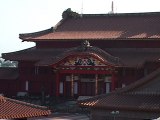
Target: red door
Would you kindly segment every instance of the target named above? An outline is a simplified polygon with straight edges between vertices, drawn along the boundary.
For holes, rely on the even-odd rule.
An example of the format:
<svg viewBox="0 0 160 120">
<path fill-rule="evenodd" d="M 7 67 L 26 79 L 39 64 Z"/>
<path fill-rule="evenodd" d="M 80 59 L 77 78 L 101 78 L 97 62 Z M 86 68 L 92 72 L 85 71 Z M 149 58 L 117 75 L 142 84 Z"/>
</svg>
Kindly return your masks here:
<svg viewBox="0 0 160 120">
<path fill-rule="evenodd" d="M 95 82 L 81 82 L 81 84 L 80 82 L 81 86 L 79 90 L 81 91 L 80 94 L 81 92 L 81 96 L 94 96 L 95 94 Z"/>
<path fill-rule="evenodd" d="M 66 81 L 65 91 L 66 93 L 66 97 L 71 97 L 71 82 L 70 81 Z"/>
</svg>

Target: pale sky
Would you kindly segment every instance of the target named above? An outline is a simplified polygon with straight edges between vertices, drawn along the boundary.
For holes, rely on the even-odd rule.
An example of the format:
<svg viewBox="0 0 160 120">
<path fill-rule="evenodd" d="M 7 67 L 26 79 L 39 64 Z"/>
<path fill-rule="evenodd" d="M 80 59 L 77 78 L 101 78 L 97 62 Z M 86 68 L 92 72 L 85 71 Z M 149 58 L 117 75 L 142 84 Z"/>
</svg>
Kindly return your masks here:
<svg viewBox="0 0 160 120">
<path fill-rule="evenodd" d="M 102 14 L 109 13 L 111 10 L 111 2 L 114 1 L 114 12 L 117 13 L 125 13 L 146 12 L 160 12 L 160 0 L 0 0 L 0 54 L 5 53 L 12 52 L 28 48 L 34 46 L 34 43 L 30 42 L 22 42 L 19 38 L 19 34 L 22 33 L 26 33 L 35 32 L 47 29 L 56 25 L 57 22 L 61 20 L 61 18 L 62 12 L 68 8 L 70 8 L 74 11 L 79 13 L 90 14 L 99 14 L 104 13 Z"/>
</svg>

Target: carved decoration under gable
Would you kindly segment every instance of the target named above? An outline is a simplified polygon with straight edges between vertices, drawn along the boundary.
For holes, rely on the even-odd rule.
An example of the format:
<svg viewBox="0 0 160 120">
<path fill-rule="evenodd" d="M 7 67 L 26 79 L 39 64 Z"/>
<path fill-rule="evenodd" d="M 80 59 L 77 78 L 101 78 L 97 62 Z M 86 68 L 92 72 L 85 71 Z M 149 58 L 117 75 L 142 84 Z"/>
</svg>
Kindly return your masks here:
<svg viewBox="0 0 160 120">
<path fill-rule="evenodd" d="M 77 57 L 71 57 L 73 58 L 70 57 L 65 60 L 63 60 L 65 61 L 61 63 L 60 66 L 106 66 L 104 63 L 99 60 L 95 58 L 90 56 L 90 57 L 85 56 L 87 57 L 83 56 L 85 57 L 79 56 L 81 57 L 77 56 L 79 57 L 75 56 Z"/>
</svg>

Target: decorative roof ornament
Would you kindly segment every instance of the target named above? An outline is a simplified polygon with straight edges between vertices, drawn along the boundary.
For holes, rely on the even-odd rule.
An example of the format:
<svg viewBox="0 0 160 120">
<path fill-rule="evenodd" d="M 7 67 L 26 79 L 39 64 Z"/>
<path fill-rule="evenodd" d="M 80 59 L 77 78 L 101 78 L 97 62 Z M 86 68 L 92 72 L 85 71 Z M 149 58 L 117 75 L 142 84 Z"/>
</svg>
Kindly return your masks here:
<svg viewBox="0 0 160 120">
<path fill-rule="evenodd" d="M 69 18 L 80 18 L 80 14 L 77 13 L 72 11 L 71 8 L 66 9 L 62 14 L 62 18 L 64 19 Z"/>
<path fill-rule="evenodd" d="M 91 46 L 88 40 L 86 40 L 82 42 L 82 50 L 85 51 L 90 47 L 91 47 Z"/>
</svg>

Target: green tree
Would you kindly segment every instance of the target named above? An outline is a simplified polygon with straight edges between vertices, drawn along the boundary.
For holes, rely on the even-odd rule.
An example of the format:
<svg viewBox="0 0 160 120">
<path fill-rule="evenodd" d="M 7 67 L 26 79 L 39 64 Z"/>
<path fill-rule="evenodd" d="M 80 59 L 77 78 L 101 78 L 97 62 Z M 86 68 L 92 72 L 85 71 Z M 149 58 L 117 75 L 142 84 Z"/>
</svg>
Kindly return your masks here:
<svg viewBox="0 0 160 120">
<path fill-rule="evenodd" d="M 19 62 L 13 61 L 6 60 L 6 61 L 2 58 L 0 58 L 0 67 L 17 67 L 18 63 Z"/>
</svg>

